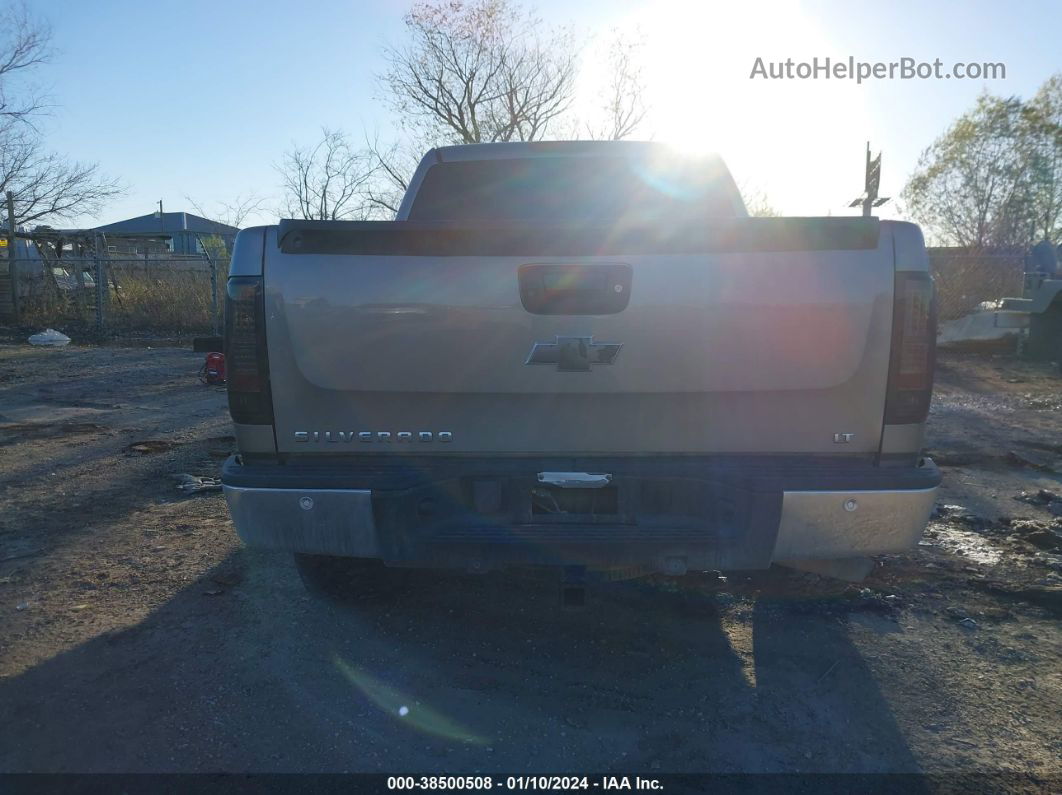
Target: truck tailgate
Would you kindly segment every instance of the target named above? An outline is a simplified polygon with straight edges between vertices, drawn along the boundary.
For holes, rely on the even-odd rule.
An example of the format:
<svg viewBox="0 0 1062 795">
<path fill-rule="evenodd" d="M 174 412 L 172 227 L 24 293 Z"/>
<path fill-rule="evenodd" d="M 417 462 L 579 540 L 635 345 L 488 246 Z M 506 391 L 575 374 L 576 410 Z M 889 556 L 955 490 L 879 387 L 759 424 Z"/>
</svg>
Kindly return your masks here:
<svg viewBox="0 0 1062 795">
<path fill-rule="evenodd" d="M 484 253 L 481 246 L 426 254 L 411 247 L 356 245 L 323 254 L 268 246 L 264 265 L 268 352 L 273 390 L 278 451 L 305 454 L 477 453 L 481 454 L 752 453 L 876 453 L 880 441 L 889 362 L 894 265 L 891 237 L 869 220 L 858 235 L 828 233 L 853 229 L 849 219 L 800 219 L 817 230 L 813 244 L 786 243 L 783 235 L 772 245 L 660 246 L 662 254 L 614 243 L 567 255 L 550 245 L 522 247 L 528 253 Z M 536 312 L 522 288 L 521 268 L 565 278 L 565 274 L 625 274 L 623 308 L 609 313 L 580 314 L 577 301 L 556 314 Z M 560 346 L 587 347 L 576 353 L 577 367 L 566 367 Z M 589 292 L 618 289 L 608 278 L 599 285 L 576 285 Z M 775 227 L 753 218 L 745 223 L 768 234 Z"/>
</svg>

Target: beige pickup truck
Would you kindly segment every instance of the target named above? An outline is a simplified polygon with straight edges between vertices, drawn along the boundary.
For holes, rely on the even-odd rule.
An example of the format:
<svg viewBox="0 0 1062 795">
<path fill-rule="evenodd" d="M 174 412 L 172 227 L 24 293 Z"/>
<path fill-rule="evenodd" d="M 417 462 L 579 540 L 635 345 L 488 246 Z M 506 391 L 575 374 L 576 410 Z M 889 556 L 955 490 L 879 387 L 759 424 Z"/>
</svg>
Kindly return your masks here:
<svg viewBox="0 0 1062 795">
<path fill-rule="evenodd" d="M 681 158 L 659 144 L 628 142 L 556 142 L 458 146 L 431 150 L 417 169 L 396 220 L 385 222 L 285 221 L 239 233 L 227 288 L 225 343 L 229 404 L 240 452 L 223 465 L 224 490 L 237 531 L 246 544 L 292 551 L 307 584 L 324 590 L 380 583 L 400 567 L 451 567 L 474 571 L 517 565 L 556 565 L 590 573 L 760 569 L 778 563 L 855 580 L 866 571 L 870 555 L 908 549 L 918 541 L 934 503 L 941 474 L 920 452 L 932 388 L 935 336 L 933 288 L 921 231 L 912 224 L 858 217 L 750 218 L 722 160 Z"/>
</svg>

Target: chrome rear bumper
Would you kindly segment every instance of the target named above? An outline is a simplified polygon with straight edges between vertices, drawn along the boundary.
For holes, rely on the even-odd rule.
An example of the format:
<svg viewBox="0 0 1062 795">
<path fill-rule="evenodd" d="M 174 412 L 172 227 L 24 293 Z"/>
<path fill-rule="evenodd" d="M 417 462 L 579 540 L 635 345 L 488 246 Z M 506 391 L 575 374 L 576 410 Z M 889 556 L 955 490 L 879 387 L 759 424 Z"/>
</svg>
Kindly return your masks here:
<svg viewBox="0 0 1062 795">
<path fill-rule="evenodd" d="M 461 554 L 442 556 L 412 548 L 400 558 L 384 550 L 396 548 L 392 539 L 381 539 L 374 514 L 371 489 L 262 488 L 224 485 L 224 491 L 239 537 L 250 546 L 309 553 L 384 559 L 400 564 L 449 566 L 460 565 Z M 771 553 L 762 555 L 763 562 L 842 559 L 909 550 L 917 544 L 935 504 L 938 486 L 926 488 L 885 490 L 787 490 L 782 493 L 780 516 L 778 520 Z M 478 542 L 474 555 L 477 562 L 515 562 L 528 559 L 519 548 L 549 547 L 552 557 L 577 562 L 581 553 L 600 560 L 596 547 L 613 547 L 607 558 L 629 563 L 635 560 L 664 571 L 675 559 L 685 560 L 689 568 L 725 568 L 726 560 L 713 553 L 711 539 L 690 531 L 673 532 L 657 527 L 616 527 L 614 537 L 608 526 L 597 526 L 587 535 L 555 525 L 539 527 L 533 525 L 504 528 L 503 544 Z"/>
<path fill-rule="evenodd" d="M 773 555 L 773 560 L 842 558 L 903 551 L 914 547 L 923 533 L 935 503 L 938 487 L 925 489 L 884 491 L 800 491 L 784 492 L 781 519 Z"/>
<path fill-rule="evenodd" d="M 347 489 L 291 489 L 235 487 L 225 485 L 223 490 L 238 535 L 248 546 L 341 556 L 373 558 L 380 555 L 369 490 Z"/>
</svg>

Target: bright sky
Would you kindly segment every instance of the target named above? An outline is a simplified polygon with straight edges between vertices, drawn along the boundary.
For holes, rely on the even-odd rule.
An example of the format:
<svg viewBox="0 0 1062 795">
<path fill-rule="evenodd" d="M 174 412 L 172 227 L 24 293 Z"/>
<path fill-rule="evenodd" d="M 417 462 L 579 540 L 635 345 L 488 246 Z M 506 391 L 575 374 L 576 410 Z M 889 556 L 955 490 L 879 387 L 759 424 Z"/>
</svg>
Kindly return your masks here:
<svg viewBox="0 0 1062 795">
<path fill-rule="evenodd" d="M 865 141 L 884 151 L 882 195 L 897 196 L 919 153 L 986 87 L 995 94 L 1030 96 L 1051 73 L 1062 69 L 1062 3 L 1053 0 L 1004 4 L 997 0 L 957 3 L 892 2 L 872 4 L 821 0 L 769 3 L 680 0 L 542 0 L 533 4 L 546 22 L 572 25 L 583 37 L 607 36 L 609 29 L 640 30 L 646 39 L 645 70 L 650 117 L 642 136 L 722 153 L 738 183 L 761 191 L 785 215 L 847 214 L 846 203 L 861 192 Z M 272 197 L 271 205 L 279 206 L 278 176 L 272 168 L 292 142 L 312 142 L 322 125 L 343 128 L 359 139 L 364 131 L 392 135 L 392 120 L 380 101 L 373 76 L 383 70 L 382 45 L 401 40 L 406 0 L 304 0 L 300 3 L 271 0 L 97 0 L 36 0 L 30 6 L 52 23 L 58 55 L 42 74 L 57 106 L 47 129 L 50 146 L 76 159 L 95 162 L 129 187 L 126 196 L 112 203 L 95 222 L 104 223 L 152 212 L 161 197 L 167 211 L 190 210 L 187 195 L 206 207 L 253 192 Z M 1005 62 L 1006 80 L 877 80 L 862 84 L 835 80 L 749 80 L 754 60 L 848 59 L 894 62 L 907 55 L 920 61 Z M 591 45 L 582 90 L 592 94 L 597 58 Z M 251 221 L 270 222 L 276 214 L 266 213 Z"/>
</svg>

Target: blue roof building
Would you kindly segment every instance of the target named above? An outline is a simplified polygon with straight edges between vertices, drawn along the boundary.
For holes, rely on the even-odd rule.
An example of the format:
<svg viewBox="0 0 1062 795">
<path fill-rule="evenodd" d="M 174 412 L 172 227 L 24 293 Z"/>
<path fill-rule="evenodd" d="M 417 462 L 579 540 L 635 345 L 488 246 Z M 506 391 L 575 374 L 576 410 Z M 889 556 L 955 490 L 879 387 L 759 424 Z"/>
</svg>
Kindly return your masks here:
<svg viewBox="0 0 1062 795">
<path fill-rule="evenodd" d="M 97 227 L 96 231 L 116 237 L 126 235 L 140 237 L 150 236 L 169 239 L 169 250 L 176 254 L 195 254 L 204 252 L 200 240 L 216 235 L 224 240 L 227 249 L 230 253 L 238 229 L 234 227 L 190 213 L 182 212 L 165 212 L 160 214 L 154 213 Z"/>
</svg>

